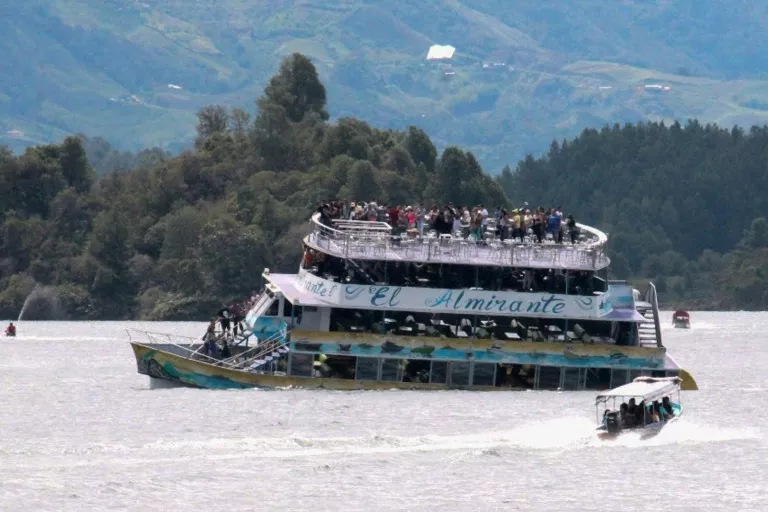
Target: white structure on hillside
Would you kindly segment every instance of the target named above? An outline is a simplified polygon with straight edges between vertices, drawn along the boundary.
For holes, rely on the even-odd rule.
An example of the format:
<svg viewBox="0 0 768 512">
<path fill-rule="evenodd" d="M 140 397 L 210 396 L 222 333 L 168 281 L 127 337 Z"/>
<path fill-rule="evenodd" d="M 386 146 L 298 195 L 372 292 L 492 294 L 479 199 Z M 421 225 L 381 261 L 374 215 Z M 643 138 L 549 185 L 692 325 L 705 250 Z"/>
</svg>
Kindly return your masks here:
<svg viewBox="0 0 768 512">
<path fill-rule="evenodd" d="M 429 48 L 427 56 L 427 60 L 436 60 L 451 59 L 456 51 L 455 47 L 448 45 L 434 45 Z"/>
</svg>

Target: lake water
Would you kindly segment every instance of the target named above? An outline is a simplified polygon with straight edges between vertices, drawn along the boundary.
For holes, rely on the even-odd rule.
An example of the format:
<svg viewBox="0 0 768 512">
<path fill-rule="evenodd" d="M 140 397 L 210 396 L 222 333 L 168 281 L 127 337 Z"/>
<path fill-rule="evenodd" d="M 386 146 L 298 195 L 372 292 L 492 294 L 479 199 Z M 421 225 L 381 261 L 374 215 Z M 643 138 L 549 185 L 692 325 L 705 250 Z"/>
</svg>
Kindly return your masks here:
<svg viewBox="0 0 768 512">
<path fill-rule="evenodd" d="M 186 389 L 149 390 L 148 378 L 138 375 L 124 327 L 200 335 L 206 326 L 195 323 L 112 323 L 20 322 L 18 339 L 0 339 L 0 510 L 312 510 L 375 511 L 600 510 L 768 511 L 768 313 L 693 313 L 691 331 L 664 329 L 665 343 L 677 361 L 697 378 L 701 390 L 682 394 L 686 415 L 651 441 L 629 436 L 608 443 L 594 439 L 594 392 L 525 392 L 491 393 L 453 392 L 217 391 Z"/>
</svg>

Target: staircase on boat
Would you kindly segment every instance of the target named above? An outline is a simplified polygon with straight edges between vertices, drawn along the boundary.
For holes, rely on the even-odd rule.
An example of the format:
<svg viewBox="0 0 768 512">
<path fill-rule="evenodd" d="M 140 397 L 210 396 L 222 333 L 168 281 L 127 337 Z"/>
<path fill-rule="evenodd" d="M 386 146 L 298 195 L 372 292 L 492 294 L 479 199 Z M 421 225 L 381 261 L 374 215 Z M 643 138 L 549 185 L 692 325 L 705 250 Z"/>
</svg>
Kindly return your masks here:
<svg viewBox="0 0 768 512">
<path fill-rule="evenodd" d="M 654 284 L 650 282 L 641 300 L 636 302 L 636 309 L 646 319 L 638 325 L 638 334 L 640 346 L 649 347 L 662 347 L 661 331 L 656 290 Z"/>
</svg>

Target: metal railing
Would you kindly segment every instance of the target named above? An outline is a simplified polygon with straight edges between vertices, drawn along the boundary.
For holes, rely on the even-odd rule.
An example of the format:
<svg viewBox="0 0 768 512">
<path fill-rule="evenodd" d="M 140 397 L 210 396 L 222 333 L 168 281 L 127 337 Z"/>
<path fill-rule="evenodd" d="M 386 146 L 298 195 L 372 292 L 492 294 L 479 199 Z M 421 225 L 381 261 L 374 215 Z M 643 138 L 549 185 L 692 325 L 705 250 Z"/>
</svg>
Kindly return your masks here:
<svg viewBox="0 0 768 512">
<path fill-rule="evenodd" d="M 520 267 L 563 268 L 579 270 L 597 270 L 608 266 L 610 261 L 605 253 L 604 246 L 608 236 L 593 227 L 578 224 L 584 239 L 574 244 L 568 243 L 557 244 L 549 242 L 535 243 L 531 242 L 521 243 L 517 240 L 502 241 L 495 239 L 480 241 L 445 236 L 439 237 L 424 237 L 392 236 L 383 230 L 379 223 L 356 222 L 355 229 L 339 229 L 319 223 L 319 214 L 315 214 L 310 221 L 312 231 L 306 240 L 309 245 L 335 256 L 350 259 L 385 260 L 486 265 Z M 365 230 L 363 224 L 370 224 L 372 229 Z"/>
<path fill-rule="evenodd" d="M 196 338 L 167 333 L 157 333 L 130 328 L 126 329 L 130 341 L 134 341 L 134 335 L 143 335 L 154 345 L 174 346 L 180 353 L 174 350 L 175 354 L 188 359 L 194 359 L 230 369 L 244 370 L 282 348 L 287 348 L 289 343 L 287 324 L 283 323 L 280 329 L 264 340 L 259 340 L 254 346 L 225 359 L 219 359 L 200 352 L 204 345 L 200 339 Z M 191 348 L 200 343 L 196 349 Z M 185 340 L 184 344 L 177 341 Z"/>
<path fill-rule="evenodd" d="M 650 281 L 644 295 L 644 301 L 651 304 L 652 308 L 656 335 L 657 347 L 663 347 L 661 330 L 659 309 L 657 297 L 657 293 L 655 285 Z"/>
</svg>

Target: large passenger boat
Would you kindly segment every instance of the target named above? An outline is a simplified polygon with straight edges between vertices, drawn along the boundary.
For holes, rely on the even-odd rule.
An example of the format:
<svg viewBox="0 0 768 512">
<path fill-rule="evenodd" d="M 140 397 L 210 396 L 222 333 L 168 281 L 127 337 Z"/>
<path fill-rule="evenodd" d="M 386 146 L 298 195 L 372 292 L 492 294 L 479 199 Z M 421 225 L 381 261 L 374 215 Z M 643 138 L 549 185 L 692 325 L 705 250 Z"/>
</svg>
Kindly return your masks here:
<svg viewBox="0 0 768 512">
<path fill-rule="evenodd" d="M 632 382 L 638 377 L 680 377 L 683 389 L 697 389 L 694 379 L 674 361 L 663 345 L 656 291 L 652 283 L 641 293 L 625 282 L 608 280 L 607 235 L 595 228 L 577 223 L 578 235 L 563 242 L 500 239 L 492 234 L 479 240 L 456 235 L 408 231 L 396 236 L 387 222 L 338 220 L 316 213 L 310 218 L 310 231 L 303 241 L 304 256 L 296 274 L 263 272 L 264 290 L 245 317 L 246 331 L 231 342 L 225 358 L 204 355 L 201 340 L 146 333 L 148 341 L 131 341 L 139 372 L 157 380 L 204 388 L 297 387 L 345 390 L 395 388 L 493 390 L 528 389 L 567 390 L 607 390 Z"/>
</svg>

